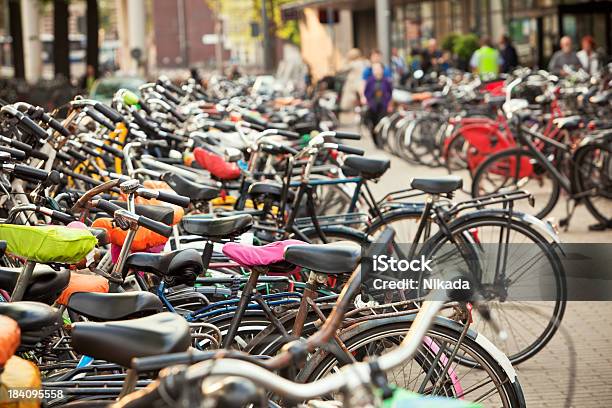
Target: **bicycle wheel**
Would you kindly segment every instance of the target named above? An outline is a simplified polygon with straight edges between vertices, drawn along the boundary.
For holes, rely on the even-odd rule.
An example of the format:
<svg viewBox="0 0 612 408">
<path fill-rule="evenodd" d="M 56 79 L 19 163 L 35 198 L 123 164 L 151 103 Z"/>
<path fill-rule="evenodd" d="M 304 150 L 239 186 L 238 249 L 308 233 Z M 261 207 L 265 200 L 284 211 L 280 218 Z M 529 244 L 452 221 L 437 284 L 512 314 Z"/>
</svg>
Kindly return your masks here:
<svg viewBox="0 0 612 408">
<path fill-rule="evenodd" d="M 456 132 L 449 140 L 443 151 L 443 161 L 449 173 L 452 174 L 456 171 L 466 169 L 468 168 L 468 162 L 467 158 L 468 154 L 469 144 L 460 132 Z"/>
<path fill-rule="evenodd" d="M 395 231 L 395 242 L 401 244 L 408 244 L 414 241 L 420 220 L 424 207 L 422 204 L 415 203 L 385 211 L 379 216 L 373 219 L 370 225 L 365 232 L 374 239 L 388 227 L 392 227 Z M 438 230 L 437 224 L 431 223 L 430 235 L 435 234 Z"/>
<path fill-rule="evenodd" d="M 480 297 L 486 300 L 493 321 L 505 332 L 505 336 L 474 312 L 474 328 L 488 338 L 507 355 L 513 364 L 518 364 L 534 356 L 552 339 L 562 320 L 566 305 L 567 291 L 564 269 L 554 248 L 537 230 L 525 222 L 514 218 L 510 219 L 500 211 L 484 211 L 482 216 L 467 215 L 458 219 L 449 226 L 451 237 L 441 232 L 432 237 L 425 245 L 422 252 L 426 259 L 432 259 L 433 272 L 419 275 L 421 284 L 425 278 L 450 278 L 440 276 L 446 271 L 470 273 L 477 287 Z M 469 259 L 464 255 L 470 251 Z"/>
<path fill-rule="evenodd" d="M 514 372 L 507 372 L 493 356 L 478 342 L 476 337 L 468 335 L 460 340 L 461 330 L 440 324 L 434 324 L 429 330 L 414 358 L 402 366 L 386 373 L 389 382 L 403 388 L 426 395 L 459 398 L 480 403 L 485 406 L 508 407 L 517 407 L 524 406 L 524 399 Z M 400 318 L 393 322 L 386 321 L 343 340 L 347 348 L 358 361 L 387 353 L 397 347 L 401 342 L 411 322 Z M 311 369 L 307 367 L 310 372 L 305 382 L 315 381 L 337 371 L 341 364 L 334 355 L 328 354 Z M 479 363 L 479 368 L 460 366 L 457 361 L 451 359 L 451 352 L 457 347 L 457 356 L 463 357 L 468 356 Z"/>
<path fill-rule="evenodd" d="M 586 206 L 590 213 L 603 225 L 609 225 L 612 221 L 612 143 L 591 143 L 578 151 L 575 158 L 574 167 L 574 179 L 577 195 L 583 197 Z"/>
<path fill-rule="evenodd" d="M 518 190 L 526 190 L 533 195 L 536 205 L 532 209 L 526 200 L 515 203 L 515 210 L 532 214 L 541 219 L 548 215 L 554 208 L 560 196 L 560 184 L 539 161 L 532 152 L 518 148 L 513 148 L 498 152 L 490 156 L 479 165 L 474 174 L 471 189 L 472 197 L 476 198 L 490 194 L 502 192 L 510 192 Z"/>
<path fill-rule="evenodd" d="M 418 118 L 414 121 L 411 130 L 410 144 L 408 145 L 413 157 L 421 163 L 431 167 L 439 166 L 440 152 L 436 143 L 436 135 L 440 128 L 445 123 L 444 118 L 436 114 L 430 114 Z"/>
</svg>

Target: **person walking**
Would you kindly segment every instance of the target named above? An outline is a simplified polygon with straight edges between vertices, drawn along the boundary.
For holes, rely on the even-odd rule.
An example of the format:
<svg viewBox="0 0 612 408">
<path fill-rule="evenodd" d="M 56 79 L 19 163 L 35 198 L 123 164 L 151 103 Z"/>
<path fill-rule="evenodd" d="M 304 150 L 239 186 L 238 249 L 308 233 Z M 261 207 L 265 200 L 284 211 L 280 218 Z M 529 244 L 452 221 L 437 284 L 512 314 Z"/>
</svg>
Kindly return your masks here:
<svg viewBox="0 0 612 408">
<path fill-rule="evenodd" d="M 347 72 L 346 78 L 342 89 L 342 93 L 340 101 L 340 106 L 341 112 L 346 113 L 353 112 L 355 108 L 359 103 L 362 85 L 362 75 L 367 63 L 363 57 L 361 52 L 358 48 L 353 48 L 346 53 L 347 64 L 346 62 Z"/>
<path fill-rule="evenodd" d="M 490 80 L 495 79 L 498 77 L 504 61 L 499 51 L 492 46 L 490 39 L 486 35 L 480 40 L 481 47 L 474 52 L 470 61 L 470 66 L 474 73 L 478 74 L 483 79 Z"/>
<path fill-rule="evenodd" d="M 507 73 L 511 72 L 515 68 L 519 66 L 518 53 L 513 45 L 509 36 L 504 34 L 500 37 L 499 47 L 500 53 L 503 60 L 502 72 Z"/>
<path fill-rule="evenodd" d="M 556 51 L 551 58 L 548 69 L 551 73 L 561 76 L 566 76 L 568 73 L 565 67 L 569 67 L 574 70 L 581 68 L 581 63 L 573 49 L 572 39 L 568 36 L 563 36 L 560 41 L 560 50 Z"/>
<path fill-rule="evenodd" d="M 403 84 L 405 82 L 408 72 L 408 68 L 405 60 L 400 54 L 397 48 L 393 47 L 391 53 L 391 61 L 392 71 L 394 75 L 394 79 L 395 79 L 397 83 Z"/>
<path fill-rule="evenodd" d="M 392 78 L 392 73 L 391 69 L 383 64 L 383 57 L 381 51 L 375 48 L 370 55 L 370 66 L 367 66 L 363 71 L 362 77 L 363 81 L 367 81 L 373 74 L 372 67 L 375 64 L 381 64 L 383 67 L 384 76 L 387 78 Z"/>
<path fill-rule="evenodd" d="M 594 39 L 591 35 L 587 35 L 582 38 L 581 43 L 582 49 L 576 53 L 576 55 L 582 67 L 588 74 L 593 75 L 598 74 L 601 70 L 601 59 L 599 55 L 596 51 L 596 44 Z"/>
<path fill-rule="evenodd" d="M 372 66 L 372 74 L 367 80 L 365 86 L 364 95 L 367 102 L 367 110 L 366 114 L 367 124 L 373 138 L 375 145 L 379 148 L 381 148 L 380 142 L 373 131 L 378 123 L 388 111 L 392 97 L 393 87 L 390 78 L 385 76 L 384 66 L 380 63 L 374 63 Z"/>
<path fill-rule="evenodd" d="M 427 47 L 421 51 L 420 56 L 420 65 L 421 69 L 424 73 L 428 73 L 439 70 L 440 66 L 443 62 L 443 55 L 442 51 L 438 49 L 437 39 L 432 38 L 427 41 Z"/>
</svg>

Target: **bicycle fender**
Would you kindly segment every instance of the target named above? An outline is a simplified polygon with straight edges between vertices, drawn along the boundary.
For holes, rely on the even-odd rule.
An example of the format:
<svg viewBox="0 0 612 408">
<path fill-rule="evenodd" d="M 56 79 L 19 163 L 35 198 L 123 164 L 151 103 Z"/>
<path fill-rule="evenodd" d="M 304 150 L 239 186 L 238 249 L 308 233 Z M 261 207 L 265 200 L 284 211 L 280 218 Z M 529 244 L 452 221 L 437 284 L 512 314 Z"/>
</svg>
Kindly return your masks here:
<svg viewBox="0 0 612 408">
<path fill-rule="evenodd" d="M 480 333 L 470 328 L 469 328 L 465 335 L 473 340 L 489 353 L 507 374 L 513 384 L 518 384 L 516 372 L 510 361 L 505 354 L 494 345 L 490 340 Z M 376 319 L 358 323 L 343 330 L 339 337 L 343 340 L 356 335 L 379 325 L 384 325 L 390 323 L 396 323 L 400 321 L 411 323 L 416 319 L 416 313 L 408 315 L 384 318 L 380 319 Z M 464 326 L 460 323 L 451 319 L 437 315 L 433 324 L 445 327 L 460 333 L 464 330 Z"/>
<path fill-rule="evenodd" d="M 561 242 L 559 237 L 552 224 L 548 221 L 541 220 L 530 214 L 513 211 L 512 214 L 512 218 L 517 221 L 521 221 L 526 223 L 543 234 L 546 237 L 556 244 L 560 244 Z M 485 209 L 476 212 L 465 214 L 457 218 L 450 223 L 451 227 L 463 222 L 477 218 L 490 216 L 497 217 L 507 217 L 509 213 L 507 210 L 489 209 Z M 556 248 L 561 246 L 555 245 Z"/>
<path fill-rule="evenodd" d="M 329 232 L 334 233 L 334 232 L 343 233 L 347 235 L 351 235 L 358 239 L 362 242 L 371 242 L 372 238 L 370 237 L 364 232 L 346 226 L 340 225 L 335 226 L 321 226 L 321 230 L 325 233 Z M 307 235 L 310 233 L 316 233 L 316 229 L 313 227 L 307 228 L 301 231 Z"/>
<path fill-rule="evenodd" d="M 506 355 L 493 344 L 490 340 L 480 333 L 476 333 L 476 336 L 472 339 L 490 354 L 497 362 L 508 375 L 512 383 L 516 383 L 517 376 L 516 372 L 510 361 Z"/>
</svg>

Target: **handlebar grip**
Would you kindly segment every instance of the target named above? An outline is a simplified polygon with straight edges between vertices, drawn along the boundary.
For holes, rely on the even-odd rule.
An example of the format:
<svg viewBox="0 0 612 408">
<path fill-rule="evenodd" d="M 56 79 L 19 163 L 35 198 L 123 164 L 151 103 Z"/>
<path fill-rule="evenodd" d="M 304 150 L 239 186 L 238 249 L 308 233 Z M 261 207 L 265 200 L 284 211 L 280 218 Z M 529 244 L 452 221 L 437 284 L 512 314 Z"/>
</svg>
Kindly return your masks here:
<svg viewBox="0 0 612 408">
<path fill-rule="evenodd" d="M 103 126 L 110 130 L 114 130 L 114 124 L 108 119 L 103 115 L 94 110 L 88 109 L 84 110 L 88 116 Z"/>
<path fill-rule="evenodd" d="M 189 207 L 191 201 L 189 197 L 162 191 L 158 191 L 157 199 L 161 201 L 179 206 L 185 208 Z"/>
<path fill-rule="evenodd" d="M 281 148 L 283 151 L 289 154 L 293 155 L 297 155 L 299 152 L 299 151 L 289 146 L 283 145 L 282 144 Z"/>
<path fill-rule="evenodd" d="M 153 220 L 143 216 L 139 216 L 138 220 L 138 224 L 143 227 L 166 237 L 170 237 L 172 234 L 172 226 L 167 225 Z"/>
<path fill-rule="evenodd" d="M 255 117 L 251 115 L 244 115 L 243 114 L 242 119 L 249 123 L 257 125 L 265 128 L 268 124 L 265 120 Z"/>
<path fill-rule="evenodd" d="M 118 157 L 123 158 L 123 151 L 110 145 L 100 140 L 91 138 L 86 138 L 85 142 L 101 149 L 113 155 Z"/>
<path fill-rule="evenodd" d="M 334 137 L 338 139 L 355 140 L 359 140 L 361 139 L 361 135 L 359 133 L 353 132 L 340 131 L 336 131 Z"/>
<path fill-rule="evenodd" d="M 23 115 L 20 120 L 20 122 L 32 132 L 32 134 L 42 139 L 46 139 L 48 135 L 46 131 L 32 120 L 30 117 Z"/>
<path fill-rule="evenodd" d="M 170 112 L 179 122 L 185 122 L 187 119 L 187 117 L 181 113 L 176 109 L 171 109 Z"/>
<path fill-rule="evenodd" d="M 21 178 L 25 178 L 33 180 L 45 181 L 48 177 L 49 173 L 43 170 L 38 169 L 30 166 L 19 164 L 15 164 L 13 172 L 15 176 Z"/>
<path fill-rule="evenodd" d="M 157 83 L 167 89 L 182 96 L 186 96 L 186 92 L 181 88 L 173 84 L 172 82 L 168 81 L 163 81 L 160 79 L 158 79 Z"/>
<path fill-rule="evenodd" d="M 179 142 L 183 142 L 184 140 L 184 138 L 180 136 L 161 130 L 157 130 L 157 132 L 156 133 L 161 137 Z"/>
<path fill-rule="evenodd" d="M 101 142 L 99 146 L 101 149 L 117 157 L 121 158 L 125 157 L 123 155 L 123 151 L 119 149 L 107 144 L 103 142 Z"/>
<path fill-rule="evenodd" d="M 10 154 L 12 158 L 13 158 L 17 160 L 22 160 L 26 159 L 27 155 L 24 151 L 4 146 L 0 146 L 0 152 L 5 152 Z"/>
<path fill-rule="evenodd" d="M 101 113 L 113 122 L 116 123 L 124 122 L 124 118 L 123 117 L 119 112 L 112 108 L 100 102 L 101 103 L 98 103 L 94 106 L 97 111 Z"/>
<path fill-rule="evenodd" d="M 0 141 L 7 143 L 14 148 L 18 150 L 23 151 L 26 155 L 43 160 L 48 160 L 48 155 L 39 151 L 34 149 L 29 145 L 20 141 L 3 136 L 0 136 Z"/>
<path fill-rule="evenodd" d="M 288 138 L 294 139 L 298 139 L 300 138 L 300 134 L 296 132 L 287 130 L 279 129 L 277 131 L 278 136 L 279 135 Z"/>
<path fill-rule="evenodd" d="M 96 207 L 101 210 L 114 217 L 114 213 L 119 210 L 120 210 L 124 209 L 118 205 L 104 199 L 100 199 L 97 203 Z"/>
<path fill-rule="evenodd" d="M 62 135 L 66 137 L 70 137 L 72 136 L 71 132 L 58 121 L 50 116 L 50 120 L 48 121 L 48 125 L 53 129 Z"/>
<path fill-rule="evenodd" d="M 66 213 L 60 211 L 52 210 L 50 216 L 53 219 L 62 223 L 63 224 L 68 224 L 71 222 L 75 221 L 75 217 L 72 216 Z"/>
<path fill-rule="evenodd" d="M 348 154 L 352 154 L 362 156 L 366 153 L 364 150 L 359 148 L 346 145 L 341 145 L 339 144 L 337 148 L 338 151 L 343 152 Z"/>
<path fill-rule="evenodd" d="M 214 121 L 213 127 L 223 132 L 228 132 L 235 131 L 236 129 L 235 124 L 218 121 Z"/>
</svg>

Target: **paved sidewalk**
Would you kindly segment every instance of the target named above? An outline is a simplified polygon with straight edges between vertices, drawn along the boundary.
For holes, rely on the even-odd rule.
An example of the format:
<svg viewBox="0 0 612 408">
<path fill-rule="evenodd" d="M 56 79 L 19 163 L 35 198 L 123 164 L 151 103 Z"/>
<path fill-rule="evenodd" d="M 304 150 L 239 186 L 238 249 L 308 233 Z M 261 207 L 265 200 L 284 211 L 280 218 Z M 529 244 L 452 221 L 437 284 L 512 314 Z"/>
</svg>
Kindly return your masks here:
<svg viewBox="0 0 612 408">
<path fill-rule="evenodd" d="M 526 397 L 528 407 L 612 407 L 612 302 L 569 302 L 561 327 L 549 344 L 536 356 L 518 367 L 519 379 Z M 352 143 L 367 150 L 366 157 L 392 157 L 391 169 L 373 189 L 375 196 L 380 197 L 390 191 L 408 187 L 409 180 L 416 176 L 424 176 L 447 175 L 447 170 L 413 165 L 375 148 L 370 139 Z M 569 231 L 560 233 L 563 242 L 612 242 L 612 229 L 605 232 L 590 232 L 587 225 L 593 224 L 594 220 L 584 207 L 578 207 L 571 222 Z M 551 215 L 557 220 L 562 219 L 565 215 L 564 197 Z M 469 180 L 467 173 L 462 174 L 465 182 Z"/>
</svg>

